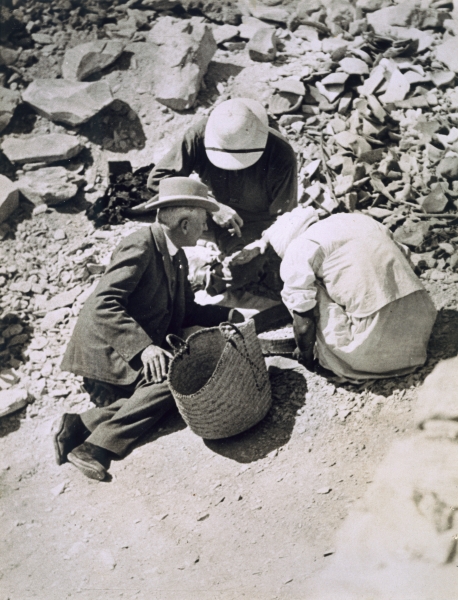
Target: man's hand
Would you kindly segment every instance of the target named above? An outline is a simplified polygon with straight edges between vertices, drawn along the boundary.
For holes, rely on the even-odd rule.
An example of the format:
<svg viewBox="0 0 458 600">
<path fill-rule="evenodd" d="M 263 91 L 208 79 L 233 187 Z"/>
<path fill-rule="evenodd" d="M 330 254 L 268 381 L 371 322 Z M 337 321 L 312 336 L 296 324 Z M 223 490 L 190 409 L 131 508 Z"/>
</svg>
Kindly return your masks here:
<svg viewBox="0 0 458 600">
<path fill-rule="evenodd" d="M 267 242 L 262 239 L 253 242 L 244 247 L 243 249 L 235 253 L 226 259 L 228 262 L 228 266 L 240 265 L 245 264 L 249 262 L 259 255 L 265 253 L 267 246 Z"/>
<path fill-rule="evenodd" d="M 243 227 L 243 221 L 240 217 L 235 210 L 223 204 L 218 203 L 220 208 L 217 212 L 212 215 L 212 217 L 216 224 L 223 228 L 227 228 L 232 235 L 237 235 L 237 237 L 241 237 L 241 227 Z"/>
<path fill-rule="evenodd" d="M 141 355 L 141 359 L 144 367 L 145 378 L 147 382 L 160 383 L 166 379 L 167 375 L 167 371 L 168 361 L 173 358 L 172 354 L 161 348 L 152 344 L 144 349 Z"/>
</svg>

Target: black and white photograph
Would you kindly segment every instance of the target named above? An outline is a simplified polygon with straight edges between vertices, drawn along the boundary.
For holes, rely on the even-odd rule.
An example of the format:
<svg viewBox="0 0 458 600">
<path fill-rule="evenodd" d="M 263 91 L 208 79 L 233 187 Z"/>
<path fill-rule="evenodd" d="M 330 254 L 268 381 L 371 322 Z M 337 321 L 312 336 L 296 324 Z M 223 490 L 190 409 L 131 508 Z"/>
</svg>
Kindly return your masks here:
<svg viewBox="0 0 458 600">
<path fill-rule="evenodd" d="M 458 600 L 458 0 L 0 0 L 0 600 Z"/>
</svg>

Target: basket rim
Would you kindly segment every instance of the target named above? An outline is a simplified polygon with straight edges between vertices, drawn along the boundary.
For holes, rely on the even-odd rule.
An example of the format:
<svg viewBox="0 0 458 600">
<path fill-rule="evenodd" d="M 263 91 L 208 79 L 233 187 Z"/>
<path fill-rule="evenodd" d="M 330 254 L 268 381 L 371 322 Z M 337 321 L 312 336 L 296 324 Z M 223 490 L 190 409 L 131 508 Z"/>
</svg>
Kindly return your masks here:
<svg viewBox="0 0 458 600">
<path fill-rule="evenodd" d="M 173 359 L 167 375 L 167 383 L 173 392 L 184 398 L 189 399 L 196 397 L 206 391 L 206 388 L 209 387 L 215 376 L 221 368 L 221 364 L 225 353 L 230 342 L 226 341 L 224 348 L 212 374 L 205 384 L 196 392 L 192 394 L 183 394 L 177 391 L 171 382 L 170 377 L 173 370 L 173 365 L 175 357 Z M 200 335 L 207 334 L 216 331 L 220 332 L 219 326 L 216 326 L 203 329 L 193 333 L 186 340 L 188 343 Z M 241 329 L 242 333 L 245 328 L 249 326 L 255 328 L 255 325 L 253 319 L 249 319 L 246 323 L 243 323 Z M 269 381 L 267 377 L 267 382 Z M 255 334 L 257 339 L 256 332 Z"/>
</svg>

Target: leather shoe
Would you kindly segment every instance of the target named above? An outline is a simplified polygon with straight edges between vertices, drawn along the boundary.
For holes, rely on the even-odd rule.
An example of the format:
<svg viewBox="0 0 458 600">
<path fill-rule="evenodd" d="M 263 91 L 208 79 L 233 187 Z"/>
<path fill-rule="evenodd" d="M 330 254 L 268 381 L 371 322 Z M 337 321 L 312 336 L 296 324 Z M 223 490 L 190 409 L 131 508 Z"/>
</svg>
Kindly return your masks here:
<svg viewBox="0 0 458 600">
<path fill-rule="evenodd" d="M 103 481 L 107 474 L 107 470 L 103 463 L 108 459 L 108 453 L 106 450 L 88 442 L 85 442 L 68 454 L 68 461 L 84 473 L 83 474 L 89 478 L 101 481 Z"/>
<path fill-rule="evenodd" d="M 66 462 L 68 453 L 83 442 L 90 433 L 86 428 L 79 414 L 71 413 L 64 413 L 58 422 L 57 429 L 53 437 L 56 461 L 59 466 Z"/>
</svg>

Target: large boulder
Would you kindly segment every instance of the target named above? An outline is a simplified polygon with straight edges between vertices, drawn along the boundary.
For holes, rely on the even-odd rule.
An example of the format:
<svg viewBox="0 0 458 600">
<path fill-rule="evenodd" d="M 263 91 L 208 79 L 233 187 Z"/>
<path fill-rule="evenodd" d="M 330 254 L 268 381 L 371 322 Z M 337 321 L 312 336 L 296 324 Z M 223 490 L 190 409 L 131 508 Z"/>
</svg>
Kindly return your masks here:
<svg viewBox="0 0 458 600">
<path fill-rule="evenodd" d="M 15 110 L 17 106 L 21 101 L 21 97 L 19 92 L 6 88 L 0 87 L 0 132 L 4 130 L 12 119 Z"/>
<path fill-rule="evenodd" d="M 77 194 L 78 190 L 85 182 L 84 178 L 67 170 L 63 167 L 58 167 L 48 167 L 28 172 L 18 180 L 17 186 L 21 193 L 31 202 L 36 205 L 45 203 L 50 206 L 57 205 L 72 199 Z"/>
<path fill-rule="evenodd" d="M 210 62 L 217 48 L 211 29 L 197 18 L 176 22 L 171 17 L 165 17 L 150 32 L 148 36 L 149 41 L 159 46 L 159 50 L 154 68 L 154 91 L 157 101 L 175 110 L 187 110 L 193 106 L 197 98 L 203 78 Z"/>
<path fill-rule="evenodd" d="M 16 209 L 19 203 L 19 196 L 16 185 L 9 179 L 5 176 L 0 174 L 0 223 L 6 220 Z"/>
<path fill-rule="evenodd" d="M 120 41 L 108 40 L 97 40 L 79 45 L 66 51 L 64 57 L 62 65 L 62 75 L 64 79 L 78 81 L 82 81 L 90 75 L 104 69 L 113 63 L 120 56 L 124 49 L 124 44 Z"/>
<path fill-rule="evenodd" d="M 61 122 L 71 126 L 77 126 L 89 120 L 102 109 L 110 104 L 113 100 L 110 88 L 107 82 L 101 81 L 90 83 L 74 82 L 56 79 L 37 79 L 30 84 L 23 93 L 22 97 L 24 101 L 28 103 L 41 115 L 53 121 Z"/>
<path fill-rule="evenodd" d="M 347 518 L 336 539 L 335 554 L 324 569 L 310 580 L 306 596 L 308 600 L 350 600 L 370 598 L 380 600 L 416 598 L 423 600 L 455 598 L 458 587 L 458 574 L 456 565 L 458 490 L 458 476 L 456 467 L 458 459 L 458 443 L 441 439 L 428 439 L 423 433 L 413 437 L 394 444 L 378 469 L 364 497 Z"/>
<path fill-rule="evenodd" d="M 1 149 L 11 162 L 20 164 L 41 162 L 48 163 L 72 158 L 78 154 L 83 147 L 75 136 L 56 133 L 52 134 L 35 136 L 31 138 L 6 138 L 1 145 Z"/>
</svg>

